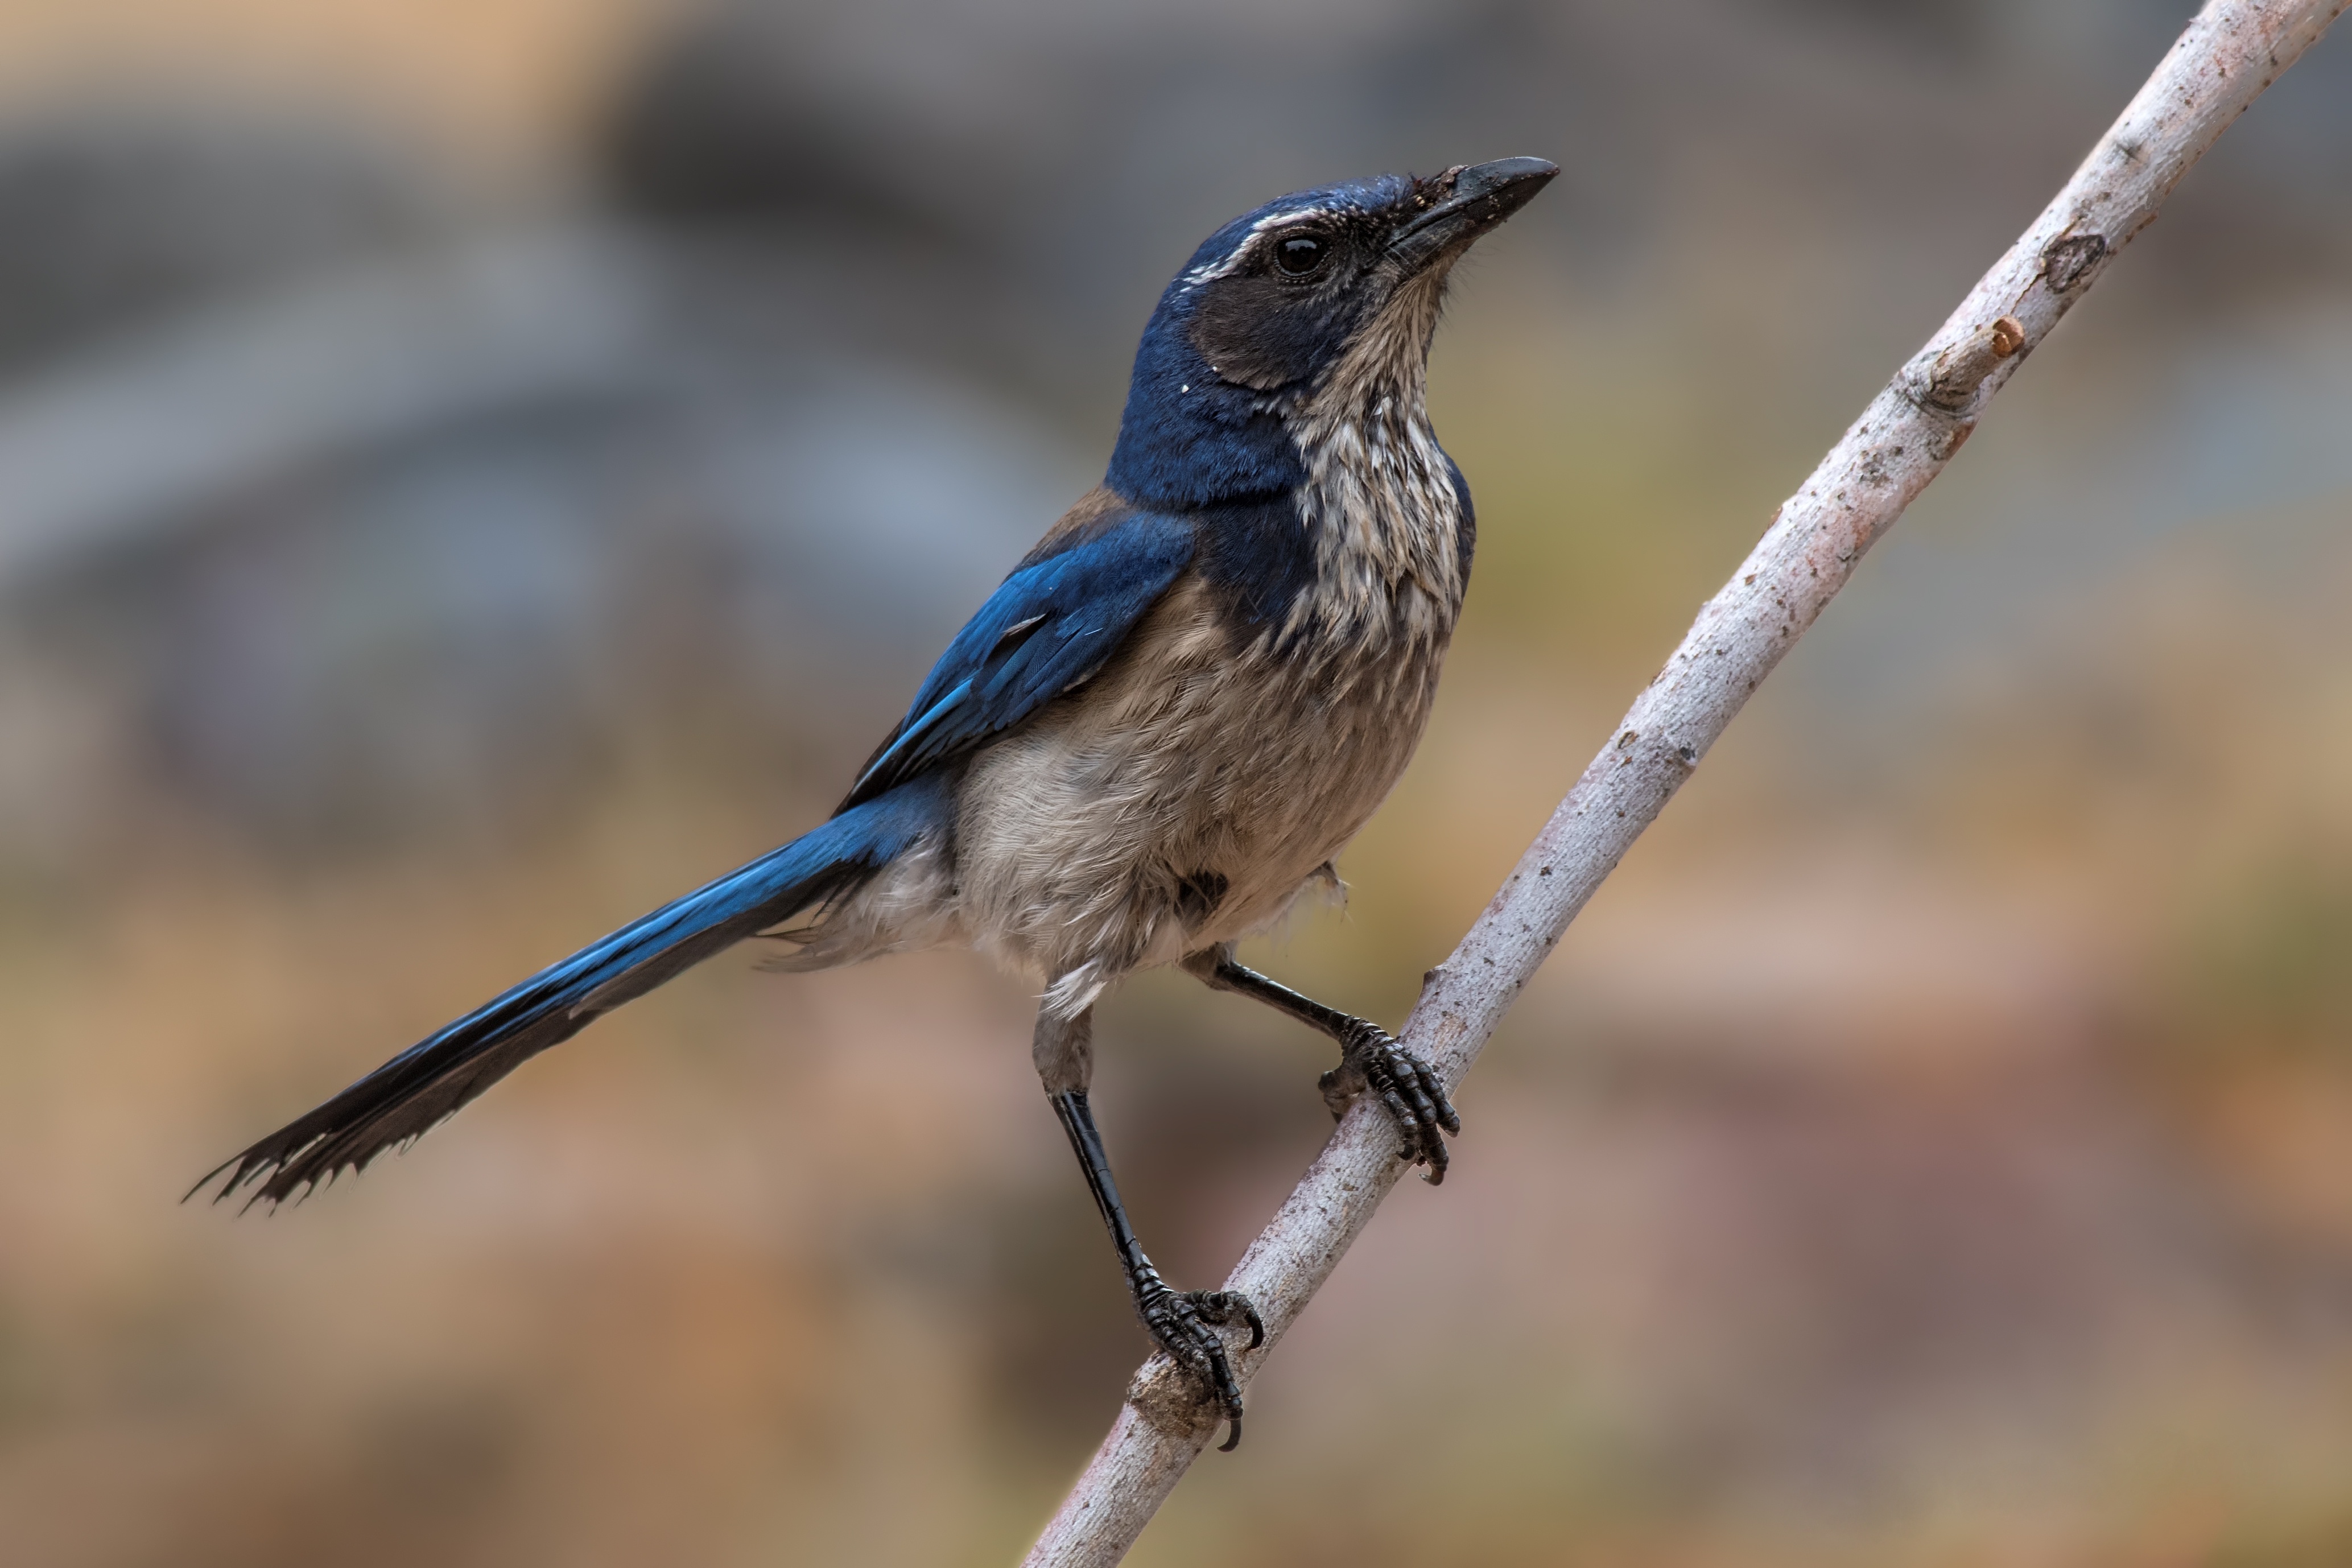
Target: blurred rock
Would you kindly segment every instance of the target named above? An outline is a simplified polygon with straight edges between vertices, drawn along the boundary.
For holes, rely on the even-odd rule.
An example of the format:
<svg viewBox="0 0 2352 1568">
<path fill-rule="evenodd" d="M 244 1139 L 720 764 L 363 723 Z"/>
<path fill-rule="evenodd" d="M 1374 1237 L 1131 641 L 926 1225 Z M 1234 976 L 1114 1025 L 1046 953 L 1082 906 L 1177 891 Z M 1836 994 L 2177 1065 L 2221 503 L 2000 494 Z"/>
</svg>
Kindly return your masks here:
<svg viewBox="0 0 2352 1568">
<path fill-rule="evenodd" d="M 842 721 L 845 706 L 873 730 L 919 670 L 913 647 L 950 634 L 957 619 L 1092 476 L 1032 418 L 940 368 L 878 355 L 822 304 L 747 342 L 688 259 L 561 231 L 418 258 L 403 270 L 341 280 L 116 352 L 102 373 L 0 400 L 0 473 L 51 510 L 20 512 L 0 534 L 0 566 L 33 669 L 85 684 L 99 668 L 118 694 L 102 707 L 133 733 L 100 754 L 150 756 L 155 775 L 256 835 L 316 854 L 341 838 L 498 820 L 599 787 L 595 764 L 653 710 L 754 705 L 781 736 Z M 55 824 L 21 797 L 0 840 L 44 841 Z M 145 424 L 156 434 L 109 465 L 75 465 Z M 58 780 L 58 809 L 84 791 Z"/>
<path fill-rule="evenodd" d="M 191 100 L 181 103 L 128 100 L 79 103 L 45 115 L 20 112 L 0 124 L 0 378 L 146 328 L 175 311 L 208 300 L 262 289 L 325 264 L 381 251 L 440 230 L 455 216 L 452 195 L 432 171 L 397 142 L 329 114 Z"/>
</svg>

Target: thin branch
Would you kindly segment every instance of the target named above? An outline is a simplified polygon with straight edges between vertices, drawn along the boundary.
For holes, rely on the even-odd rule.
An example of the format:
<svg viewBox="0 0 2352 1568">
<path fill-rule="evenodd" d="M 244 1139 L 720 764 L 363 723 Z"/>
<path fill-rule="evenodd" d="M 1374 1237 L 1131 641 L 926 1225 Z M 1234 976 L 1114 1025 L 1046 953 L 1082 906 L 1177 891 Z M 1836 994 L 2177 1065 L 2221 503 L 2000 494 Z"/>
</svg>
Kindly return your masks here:
<svg viewBox="0 0 2352 1568">
<path fill-rule="evenodd" d="M 1874 544 L 1964 443 L 1991 396 L 2157 211 L 2181 177 L 2233 120 L 2318 37 L 2352 0 L 2210 0 L 2056 198 L 1828 453 L 1625 716 L 1451 958 L 1430 974 L 1403 1037 L 1453 1087 L 1461 1081 L 1503 1015 L 1589 899 Z M 1026 1559 L 1029 1568 L 1106 1568 L 1119 1562 L 1213 1434 L 1217 1419 L 1163 1355 L 1141 1367 L 1110 1433 Z M 1264 1348 L 1234 1356 L 1234 1373 L 1245 1387 L 1403 1172 L 1382 1108 L 1361 1100 L 1224 1285 L 1252 1297 L 1267 1325 Z"/>
</svg>

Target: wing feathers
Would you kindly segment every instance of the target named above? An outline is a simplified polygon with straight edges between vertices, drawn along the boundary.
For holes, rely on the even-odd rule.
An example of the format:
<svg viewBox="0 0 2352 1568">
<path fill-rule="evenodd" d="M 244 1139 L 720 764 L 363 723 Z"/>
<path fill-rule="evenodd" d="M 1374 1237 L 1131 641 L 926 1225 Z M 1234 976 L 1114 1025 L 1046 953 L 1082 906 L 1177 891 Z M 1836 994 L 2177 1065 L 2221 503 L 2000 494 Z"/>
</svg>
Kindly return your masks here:
<svg viewBox="0 0 2352 1568">
<path fill-rule="evenodd" d="M 844 800 L 845 809 L 971 750 L 1026 718 L 1045 701 L 1084 682 L 1101 668 L 1148 609 L 1161 596 L 1192 558 L 1195 534 L 1190 522 L 1137 512 L 1055 554 L 1033 561 L 1013 574 L 952 641 L 918 693 L 900 726 L 876 753 Z"/>
</svg>

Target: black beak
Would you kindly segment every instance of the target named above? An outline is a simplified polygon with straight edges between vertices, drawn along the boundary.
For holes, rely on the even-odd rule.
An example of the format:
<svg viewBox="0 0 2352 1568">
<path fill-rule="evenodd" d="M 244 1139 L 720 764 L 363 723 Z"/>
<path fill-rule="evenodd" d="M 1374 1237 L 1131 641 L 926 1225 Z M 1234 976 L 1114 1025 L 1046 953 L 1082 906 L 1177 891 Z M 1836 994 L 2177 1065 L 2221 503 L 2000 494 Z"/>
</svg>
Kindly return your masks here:
<svg viewBox="0 0 2352 1568">
<path fill-rule="evenodd" d="M 1433 188 L 1433 203 L 1401 226 L 1390 239 L 1390 251 L 1416 268 L 1475 239 L 1518 210 L 1559 174 L 1559 166 L 1549 161 L 1530 157 L 1515 157 L 1452 169 L 1426 184 Z"/>
</svg>

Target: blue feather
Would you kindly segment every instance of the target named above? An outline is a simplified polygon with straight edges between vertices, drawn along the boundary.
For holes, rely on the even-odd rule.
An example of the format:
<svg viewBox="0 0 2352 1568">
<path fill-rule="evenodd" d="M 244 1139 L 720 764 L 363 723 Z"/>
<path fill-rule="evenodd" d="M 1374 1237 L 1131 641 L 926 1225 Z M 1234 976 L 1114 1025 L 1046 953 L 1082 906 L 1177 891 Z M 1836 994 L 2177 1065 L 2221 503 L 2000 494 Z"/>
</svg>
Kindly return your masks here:
<svg viewBox="0 0 2352 1568">
<path fill-rule="evenodd" d="M 1196 535 L 1193 523 L 1139 511 L 1059 552 L 1033 559 L 1011 574 L 951 642 L 920 688 L 899 726 L 864 769 L 843 803 L 851 807 L 971 751 L 1094 674 L 1193 557 Z"/>
<path fill-rule="evenodd" d="M 1294 193 L 1234 219 L 1204 240 L 1160 300 L 1139 342 L 1122 421 L 1106 479 L 1110 488 L 1139 506 L 1177 512 L 1287 494 L 1307 480 L 1304 459 L 1286 425 L 1260 391 L 1227 381 L 1202 353 L 1192 333 L 1202 296 L 1192 279 L 1226 262 L 1265 221 L 1286 212 L 1381 213 L 1409 196 L 1412 183 L 1400 176 L 1384 175 Z M 1338 347 L 1338 333 L 1320 345 L 1327 352 Z"/>
<path fill-rule="evenodd" d="M 563 1041 L 602 1014 L 655 987 L 719 951 L 853 889 L 927 833 L 946 834 L 952 821 L 952 793 L 946 779 L 920 778 L 835 816 L 812 832 L 664 906 L 542 971 L 387 1062 L 310 1113 L 252 1146 L 198 1183 L 198 1190 L 226 1172 L 220 1197 L 258 1181 L 255 1200 L 278 1201 L 367 1163 L 384 1150 L 424 1133 L 533 1055 Z"/>
</svg>

